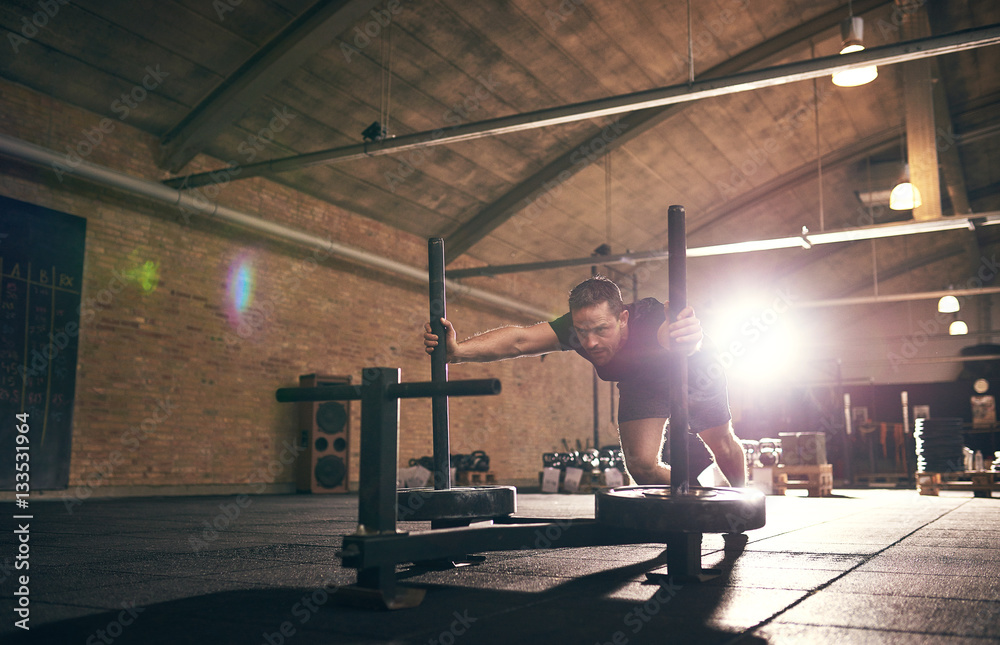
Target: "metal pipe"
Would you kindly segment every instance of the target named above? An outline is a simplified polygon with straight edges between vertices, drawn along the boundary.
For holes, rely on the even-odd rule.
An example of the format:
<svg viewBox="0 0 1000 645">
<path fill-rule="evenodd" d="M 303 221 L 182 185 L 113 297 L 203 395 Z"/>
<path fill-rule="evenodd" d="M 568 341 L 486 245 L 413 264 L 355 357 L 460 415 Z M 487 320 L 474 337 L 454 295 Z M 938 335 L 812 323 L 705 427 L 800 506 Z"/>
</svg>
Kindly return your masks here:
<svg viewBox="0 0 1000 645">
<path fill-rule="evenodd" d="M 670 369 L 670 424 L 669 435 L 671 458 L 671 494 L 687 494 L 689 489 L 688 432 L 689 428 L 688 409 L 688 375 L 686 354 L 678 349 L 671 349 L 669 353 Z M 676 322 L 687 302 L 686 283 L 686 257 L 685 210 L 683 206 L 672 205 L 668 208 L 669 290 L 669 322 Z"/>
<path fill-rule="evenodd" d="M 184 213 L 194 213 L 311 248 L 315 248 L 344 259 L 406 277 L 419 282 L 427 282 L 428 276 L 425 271 L 366 251 L 321 238 L 313 234 L 259 218 L 191 195 L 159 183 L 133 177 L 108 168 L 84 161 L 68 169 L 65 157 L 43 147 L 0 133 L 0 154 L 40 166 L 49 167 L 97 184 L 128 192 L 179 208 Z M 552 317 L 551 313 L 508 297 L 455 283 L 448 286 L 454 292 L 505 309 L 518 312 L 539 320 L 547 320 Z"/>
<path fill-rule="evenodd" d="M 958 297 L 965 296 L 987 295 L 1000 293 L 1000 287 L 985 287 L 972 289 L 958 289 L 900 294 L 895 294 L 875 296 L 865 296 L 796 302 L 792 305 L 796 308 L 812 308 L 869 304 L 875 304 L 922 300 L 935 299 L 950 295 Z"/>
<path fill-rule="evenodd" d="M 386 395 L 390 398 L 423 398 L 439 396 L 470 396 L 495 395 L 501 393 L 501 382 L 497 379 L 471 379 L 455 381 L 435 382 L 416 382 L 394 383 L 387 386 Z M 283 403 L 307 401 L 311 402 L 328 401 L 358 400 L 363 398 L 364 386 L 334 385 L 332 386 L 279 388 L 276 392 L 276 400 Z"/>
<path fill-rule="evenodd" d="M 1000 210 L 958 218 L 952 217 L 917 222 L 913 221 L 865 227 L 843 229 L 814 234 L 808 232 L 792 237 L 757 240 L 691 248 L 686 251 L 688 257 L 704 257 L 790 248 L 811 247 L 826 244 L 905 236 L 925 233 L 964 229 L 1000 224 Z M 591 257 L 518 264 L 489 266 L 450 270 L 449 275 L 454 279 L 487 276 L 594 264 L 595 259 Z M 644 262 L 666 260 L 669 255 L 667 250 L 648 251 L 605 256 L 601 257 L 601 264 L 609 265 L 622 264 L 633 265 Z"/>
<path fill-rule="evenodd" d="M 501 394 L 501 383 L 499 379 L 489 378 L 487 379 L 475 379 L 441 382 L 408 382 L 390 386 L 388 390 L 388 395 L 400 398 L 421 398 L 441 396 L 476 396 Z"/>
<path fill-rule="evenodd" d="M 593 447 L 598 450 L 600 443 L 599 436 L 600 432 L 599 409 L 599 377 L 595 366 L 592 369 L 592 425 Z M 597 267 L 592 265 L 591 268 L 591 277 L 598 275 Z"/>
<path fill-rule="evenodd" d="M 380 141 L 324 150 L 230 168 L 233 181 L 267 174 L 285 172 L 335 161 L 342 162 L 471 140 L 608 116 L 770 87 L 827 76 L 840 71 L 873 65 L 883 66 L 988 46 L 1000 43 L 1000 25 L 991 25 L 952 33 L 868 49 L 844 55 L 834 55 L 771 67 L 693 83 L 687 83 L 486 120 L 453 127 L 415 133 Z M 165 185 L 195 187 L 216 183 L 212 171 L 165 180 Z"/>
<path fill-rule="evenodd" d="M 293 387 L 276 389 L 275 399 L 280 403 L 358 400 L 362 399 L 362 387 L 349 385 L 329 385 L 331 386 L 307 387 Z"/>
<path fill-rule="evenodd" d="M 444 239 L 431 237 L 428 242 L 429 310 L 429 317 L 432 333 L 436 334 L 439 340 L 431 355 L 431 377 L 433 382 L 443 384 L 448 383 L 448 372 L 446 339 L 446 331 L 441 319 L 447 317 L 445 277 L 445 262 Z M 451 489 L 449 410 L 447 396 L 433 396 L 432 401 L 432 441 L 434 468 L 434 485 L 436 490 Z"/>
<path fill-rule="evenodd" d="M 399 403 L 397 398 L 387 395 L 387 389 L 398 384 L 401 370 L 397 368 L 367 368 L 365 372 L 366 383 L 362 389 L 361 410 L 362 424 L 359 473 L 359 519 L 358 534 L 392 534 L 396 532 L 396 520 L 397 494 L 394 480 L 398 465 Z M 383 568 L 377 568 L 358 573 L 359 585 L 391 590 L 395 580 Z"/>
</svg>

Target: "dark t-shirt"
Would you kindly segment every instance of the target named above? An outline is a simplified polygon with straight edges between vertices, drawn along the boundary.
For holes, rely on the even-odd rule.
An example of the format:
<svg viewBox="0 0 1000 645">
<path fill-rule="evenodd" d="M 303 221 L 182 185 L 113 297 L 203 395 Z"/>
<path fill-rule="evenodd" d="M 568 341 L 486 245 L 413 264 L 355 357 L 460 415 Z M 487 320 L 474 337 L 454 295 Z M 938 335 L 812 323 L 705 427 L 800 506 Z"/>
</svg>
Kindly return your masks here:
<svg viewBox="0 0 1000 645">
<path fill-rule="evenodd" d="M 665 406 L 669 397 L 669 382 L 668 351 L 659 345 L 657 332 L 666 319 L 663 303 L 653 298 L 646 298 L 625 306 L 629 313 L 629 337 L 607 364 L 594 367 L 602 380 L 618 382 L 622 397 L 622 413 L 632 418 L 667 415 Z M 702 348 L 688 358 L 688 378 L 689 400 L 692 407 L 692 430 L 699 431 L 728 420 L 728 404 L 724 372 L 708 337 L 703 340 Z M 589 360 L 572 324 L 572 315 L 568 313 L 549 323 L 558 337 L 562 351 L 572 350 Z"/>
<path fill-rule="evenodd" d="M 668 378 L 667 357 L 668 352 L 660 346 L 657 337 L 657 332 L 666 319 L 663 304 L 653 298 L 647 298 L 624 306 L 629 311 L 628 330 L 628 338 L 608 363 L 602 366 L 595 366 L 601 380 L 621 382 L 634 378 L 659 381 Z M 579 340 L 572 322 L 571 314 L 568 313 L 549 323 L 557 335 L 562 350 L 573 350 L 585 358 L 591 360 Z"/>
</svg>

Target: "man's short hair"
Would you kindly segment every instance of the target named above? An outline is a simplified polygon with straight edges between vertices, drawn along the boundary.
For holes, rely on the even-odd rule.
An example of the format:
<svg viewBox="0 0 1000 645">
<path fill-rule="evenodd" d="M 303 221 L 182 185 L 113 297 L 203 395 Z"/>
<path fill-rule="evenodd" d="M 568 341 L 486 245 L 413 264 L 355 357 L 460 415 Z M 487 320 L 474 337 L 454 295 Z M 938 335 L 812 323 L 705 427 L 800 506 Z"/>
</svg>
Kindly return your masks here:
<svg viewBox="0 0 1000 645">
<path fill-rule="evenodd" d="M 624 309 L 624 305 L 619 287 L 610 279 L 602 275 L 596 275 L 573 288 L 569 296 L 569 306 L 571 313 L 582 308 L 607 302 L 611 313 L 617 318 Z"/>
</svg>

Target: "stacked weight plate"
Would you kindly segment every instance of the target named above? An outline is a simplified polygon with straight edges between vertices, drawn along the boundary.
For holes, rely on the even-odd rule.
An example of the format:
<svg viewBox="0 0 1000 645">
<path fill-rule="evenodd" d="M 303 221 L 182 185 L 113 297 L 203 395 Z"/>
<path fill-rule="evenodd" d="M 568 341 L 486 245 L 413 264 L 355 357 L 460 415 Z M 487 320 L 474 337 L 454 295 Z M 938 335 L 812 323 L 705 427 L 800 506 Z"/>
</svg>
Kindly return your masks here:
<svg viewBox="0 0 1000 645">
<path fill-rule="evenodd" d="M 921 472 L 944 473 L 964 470 L 962 419 L 952 418 L 939 418 L 937 419 L 917 419 L 915 423 L 915 438 L 917 462 L 917 470 Z"/>
</svg>

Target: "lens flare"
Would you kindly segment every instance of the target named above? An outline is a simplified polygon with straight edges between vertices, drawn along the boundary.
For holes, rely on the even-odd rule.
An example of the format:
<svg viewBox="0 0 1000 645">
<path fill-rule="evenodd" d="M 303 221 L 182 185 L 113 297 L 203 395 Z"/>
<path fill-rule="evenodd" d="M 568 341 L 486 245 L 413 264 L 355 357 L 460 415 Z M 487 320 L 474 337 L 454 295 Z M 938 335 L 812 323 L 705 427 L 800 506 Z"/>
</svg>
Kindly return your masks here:
<svg viewBox="0 0 1000 645">
<path fill-rule="evenodd" d="M 779 291 L 754 298 L 737 296 L 725 307 L 706 312 L 704 324 L 705 332 L 714 342 L 719 364 L 733 381 L 758 384 L 764 382 L 775 382 L 790 378 L 795 373 L 800 352 L 799 341 L 792 318 L 791 306 L 792 302 L 788 294 Z"/>
<path fill-rule="evenodd" d="M 252 301 L 253 296 L 254 278 L 252 267 L 242 263 L 237 269 L 234 281 L 233 294 L 233 301 L 236 308 L 240 313 L 244 312 Z"/>
<path fill-rule="evenodd" d="M 243 316 L 252 304 L 254 299 L 256 271 L 251 258 L 244 256 L 240 256 L 231 263 L 227 283 L 227 293 L 230 324 L 235 328 L 243 321 Z"/>
<path fill-rule="evenodd" d="M 134 282 L 141 287 L 145 293 L 152 293 L 157 288 L 159 277 L 159 263 L 148 260 L 139 265 L 121 272 L 123 277 Z"/>
</svg>

